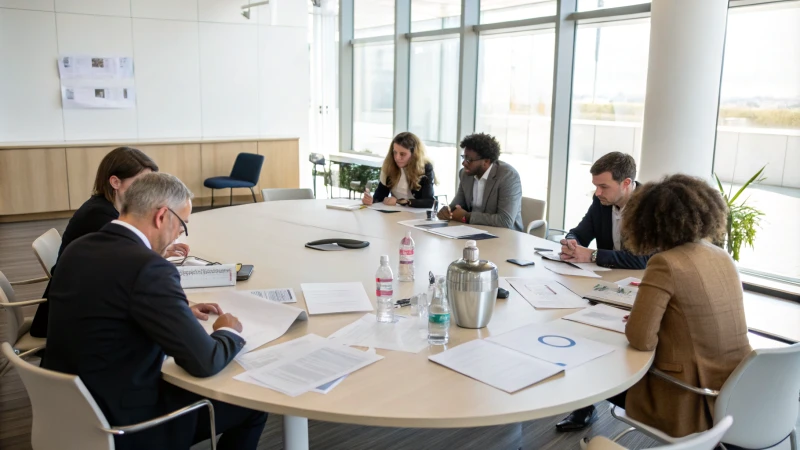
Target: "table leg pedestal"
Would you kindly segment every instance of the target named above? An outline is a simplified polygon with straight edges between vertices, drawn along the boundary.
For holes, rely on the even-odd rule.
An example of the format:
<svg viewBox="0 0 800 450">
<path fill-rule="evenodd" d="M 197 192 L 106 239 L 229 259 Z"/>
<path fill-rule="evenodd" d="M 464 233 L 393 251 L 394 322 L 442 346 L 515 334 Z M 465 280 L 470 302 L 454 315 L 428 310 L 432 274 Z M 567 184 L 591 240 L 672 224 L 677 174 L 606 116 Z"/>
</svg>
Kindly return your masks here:
<svg viewBox="0 0 800 450">
<path fill-rule="evenodd" d="M 284 450 L 309 450 L 308 419 L 303 417 L 291 416 L 285 415 L 283 418 L 283 428 Z"/>
</svg>

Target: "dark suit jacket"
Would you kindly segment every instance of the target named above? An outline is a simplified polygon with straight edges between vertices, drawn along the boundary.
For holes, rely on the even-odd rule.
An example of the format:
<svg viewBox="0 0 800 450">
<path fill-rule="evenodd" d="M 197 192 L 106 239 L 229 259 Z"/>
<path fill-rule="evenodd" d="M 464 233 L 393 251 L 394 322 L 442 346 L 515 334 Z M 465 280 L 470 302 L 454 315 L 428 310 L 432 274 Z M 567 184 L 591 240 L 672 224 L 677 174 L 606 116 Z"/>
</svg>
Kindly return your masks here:
<svg viewBox="0 0 800 450">
<path fill-rule="evenodd" d="M 602 205 L 598 198 L 594 195 L 592 204 L 582 220 L 577 227 L 570 230 L 566 237 L 570 239 L 575 239 L 582 246 L 586 247 L 596 238 L 598 251 L 596 263 L 604 267 L 643 270 L 647 265 L 650 255 L 644 256 L 634 255 L 625 250 L 615 251 L 612 233 L 612 205 L 606 206 Z M 640 184 L 636 182 L 637 189 Z"/>
<path fill-rule="evenodd" d="M 434 184 L 435 178 L 432 164 L 428 163 L 425 166 L 425 173 L 419 180 L 420 186 L 419 190 L 410 189 L 411 194 L 414 196 L 414 199 L 407 199 L 410 201 L 409 206 L 417 208 L 431 208 L 435 202 L 434 195 Z M 373 200 L 374 203 L 379 203 L 389 196 L 391 192 L 390 188 L 381 182 L 374 193 Z"/>
<path fill-rule="evenodd" d="M 98 231 L 104 226 L 119 217 L 119 213 L 111 202 L 101 195 L 94 195 L 78 209 L 70 220 L 64 232 L 58 255 L 58 259 L 70 243 L 87 234 Z M 33 337 L 47 337 L 49 306 L 47 301 L 38 306 L 30 330 Z M 42 297 L 49 298 L 50 282 L 47 286 Z M 51 275 L 55 270 L 56 266 L 52 266 Z"/>
<path fill-rule="evenodd" d="M 457 204 L 470 213 L 470 224 L 484 225 L 514 229 L 518 231 L 523 231 L 521 211 L 521 201 L 522 195 L 520 178 L 518 173 L 511 165 L 499 161 L 495 161 L 485 185 L 483 195 L 483 201 L 480 208 L 474 207 L 473 190 L 475 181 L 474 176 L 466 176 L 463 169 L 459 172 L 459 186 L 453 201 L 449 204 L 451 211 Z"/>
<path fill-rule="evenodd" d="M 181 286 L 177 269 L 160 255 L 149 249 L 131 230 L 116 224 L 107 224 L 101 231 L 79 238 L 66 248 L 59 263 L 59 269 L 52 281 L 50 296 L 50 319 L 47 354 L 44 364 L 47 369 L 78 375 L 91 393 L 111 425 L 125 425 L 147 420 L 184 406 L 179 389 L 161 381 L 161 366 L 166 355 L 173 356 L 177 364 L 193 376 L 210 377 L 223 369 L 243 347 L 245 341 L 233 332 L 217 331 L 209 336 L 192 314 Z M 116 439 L 118 446 L 133 448 L 180 448 L 179 442 L 188 442 L 179 430 L 159 427 Z"/>
</svg>

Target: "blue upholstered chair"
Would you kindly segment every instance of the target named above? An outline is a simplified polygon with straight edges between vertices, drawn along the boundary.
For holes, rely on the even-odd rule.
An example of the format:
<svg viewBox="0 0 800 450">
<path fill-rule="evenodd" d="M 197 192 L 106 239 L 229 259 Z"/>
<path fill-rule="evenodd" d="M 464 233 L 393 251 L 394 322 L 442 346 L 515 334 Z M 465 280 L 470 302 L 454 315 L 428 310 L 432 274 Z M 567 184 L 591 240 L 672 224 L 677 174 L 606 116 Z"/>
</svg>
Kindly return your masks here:
<svg viewBox="0 0 800 450">
<path fill-rule="evenodd" d="M 204 186 L 208 188 L 212 189 L 212 199 L 211 206 L 213 209 L 214 203 L 214 197 L 213 193 L 215 189 L 230 189 L 230 204 L 233 205 L 233 188 L 249 188 L 253 197 L 253 201 L 256 202 L 256 198 L 253 189 L 258 182 L 261 170 L 264 160 L 264 156 L 250 153 L 238 153 L 230 176 L 223 176 L 207 178 L 204 182 Z"/>
</svg>

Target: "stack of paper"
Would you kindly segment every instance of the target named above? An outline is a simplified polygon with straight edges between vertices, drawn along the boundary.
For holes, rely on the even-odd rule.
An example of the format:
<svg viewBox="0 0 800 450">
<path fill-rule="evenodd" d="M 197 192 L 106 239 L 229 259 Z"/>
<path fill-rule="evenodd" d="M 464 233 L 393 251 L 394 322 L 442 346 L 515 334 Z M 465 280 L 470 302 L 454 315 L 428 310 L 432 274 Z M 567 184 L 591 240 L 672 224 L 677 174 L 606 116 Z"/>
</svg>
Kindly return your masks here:
<svg viewBox="0 0 800 450">
<path fill-rule="evenodd" d="M 304 283 L 300 285 L 305 299 L 307 309 L 309 314 L 325 314 L 355 312 L 372 312 L 374 309 L 366 293 L 362 284 L 358 282 L 349 282 L 345 283 Z"/>
<path fill-rule="evenodd" d="M 578 263 L 570 262 L 570 264 L 573 264 L 581 269 L 593 272 L 604 271 L 610 271 L 611 269 L 597 265 L 596 263 Z M 552 261 L 560 262 L 565 264 L 569 261 L 562 260 L 559 252 L 551 252 L 537 251 L 536 254 L 547 260 Z"/>
<path fill-rule="evenodd" d="M 358 320 L 328 336 L 330 340 L 343 344 L 379 348 L 398 351 L 417 353 L 428 346 L 426 333 L 419 329 L 418 322 L 415 318 L 404 318 L 400 316 L 395 323 L 377 323 L 375 314 L 366 314 Z"/>
<path fill-rule="evenodd" d="M 331 209 L 343 210 L 348 211 L 353 211 L 361 209 L 365 207 L 361 202 L 335 200 L 326 204 L 326 208 Z"/>
<path fill-rule="evenodd" d="M 368 207 L 370 209 L 387 212 L 387 211 L 400 212 L 406 212 L 414 214 L 425 214 L 427 209 L 425 208 L 415 208 L 406 206 L 398 205 L 386 205 L 382 203 L 376 203 Z"/>
<path fill-rule="evenodd" d="M 605 303 L 629 309 L 632 308 L 638 292 L 638 288 L 627 286 L 619 286 L 618 284 L 601 281 L 598 281 L 591 291 L 584 293 L 583 297 L 587 298 L 594 301 Z"/>
<path fill-rule="evenodd" d="M 591 271 L 580 268 L 573 267 L 569 265 L 562 262 L 560 263 L 547 261 L 543 261 L 543 265 L 549 270 L 555 273 L 563 275 L 577 276 L 593 278 L 602 278 L 595 273 Z"/>
<path fill-rule="evenodd" d="M 281 303 L 296 303 L 297 299 L 293 289 L 289 288 L 281 288 L 277 289 L 254 290 L 249 291 L 250 294 L 263 299 Z"/>
<path fill-rule="evenodd" d="M 525 278 L 506 278 L 506 281 L 527 301 L 533 306 L 538 309 L 560 309 L 583 308 L 588 306 L 588 301 L 575 294 L 554 280 L 547 279 Z"/>
<path fill-rule="evenodd" d="M 602 304 L 598 304 L 569 315 L 562 317 L 562 319 L 573 321 L 625 334 L 626 318 L 629 313 L 629 311 Z"/>
<path fill-rule="evenodd" d="M 224 313 L 230 313 L 238 318 L 243 328 L 241 335 L 247 341 L 240 353 L 246 353 L 276 339 L 285 333 L 295 320 L 307 320 L 307 313 L 301 309 L 278 303 L 263 300 L 244 292 L 228 291 L 219 291 L 192 294 L 187 298 L 193 303 L 217 303 Z M 210 335 L 214 331 L 212 327 L 218 316 L 211 314 L 208 320 L 199 322 Z"/>
</svg>

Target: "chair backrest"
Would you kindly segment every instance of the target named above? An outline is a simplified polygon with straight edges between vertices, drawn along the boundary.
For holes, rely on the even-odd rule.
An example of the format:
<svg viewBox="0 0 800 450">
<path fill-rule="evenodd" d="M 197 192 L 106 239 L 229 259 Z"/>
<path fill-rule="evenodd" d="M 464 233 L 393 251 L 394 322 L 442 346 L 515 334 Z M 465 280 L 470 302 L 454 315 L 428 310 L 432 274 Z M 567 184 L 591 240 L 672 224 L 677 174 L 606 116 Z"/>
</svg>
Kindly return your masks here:
<svg viewBox="0 0 800 450">
<path fill-rule="evenodd" d="M 542 220 L 545 218 L 546 202 L 542 200 L 535 199 L 527 197 L 522 197 L 521 212 L 524 228 L 526 226 L 535 220 Z"/>
<path fill-rule="evenodd" d="M 264 156 L 262 155 L 247 153 L 239 153 L 232 169 L 230 177 L 239 180 L 250 182 L 257 185 L 259 179 L 261 170 L 264 160 Z"/>
<path fill-rule="evenodd" d="M 11 303 L 16 301 L 14 290 L 10 283 L 3 273 L 0 270 L 0 308 L 5 309 L 6 321 L 6 336 L 2 337 L 4 341 L 7 341 L 14 345 L 19 337 L 19 330 L 24 320 L 23 314 L 20 308 L 2 308 L 2 304 L 7 303 Z"/>
<path fill-rule="evenodd" d="M 58 252 L 61 245 L 62 239 L 58 231 L 54 228 L 52 228 L 36 239 L 32 245 L 34 252 L 37 257 L 48 278 L 52 276 L 51 270 L 56 263 L 58 256 Z"/>
<path fill-rule="evenodd" d="M 314 199 L 314 195 L 312 189 L 308 188 L 302 188 L 298 189 L 290 188 L 285 189 L 279 188 L 274 189 L 262 189 L 263 202 L 287 200 L 291 200 Z"/>
<path fill-rule="evenodd" d="M 731 416 L 726 416 L 719 421 L 712 429 L 708 430 L 680 443 L 657 447 L 655 448 L 662 450 L 713 450 L 720 442 L 723 436 L 730 428 L 734 421 Z"/>
<path fill-rule="evenodd" d="M 752 351 L 731 374 L 723 385 L 714 407 L 714 420 L 731 415 L 738 425 L 725 434 L 722 442 L 746 448 L 768 448 L 780 442 L 790 434 L 795 427 L 800 409 L 798 398 L 800 391 L 800 342 L 787 347 L 758 349 Z"/>
<path fill-rule="evenodd" d="M 16 355 L 9 344 L 1 343 L 2 353 L 17 371 L 25 386 L 32 405 L 33 419 L 31 434 L 31 446 L 37 450 L 61 449 L 102 450 L 114 449 L 113 437 L 100 429 L 109 427 L 107 420 L 90 393 L 79 377 L 60 373 L 37 367 L 23 360 Z"/>
</svg>

